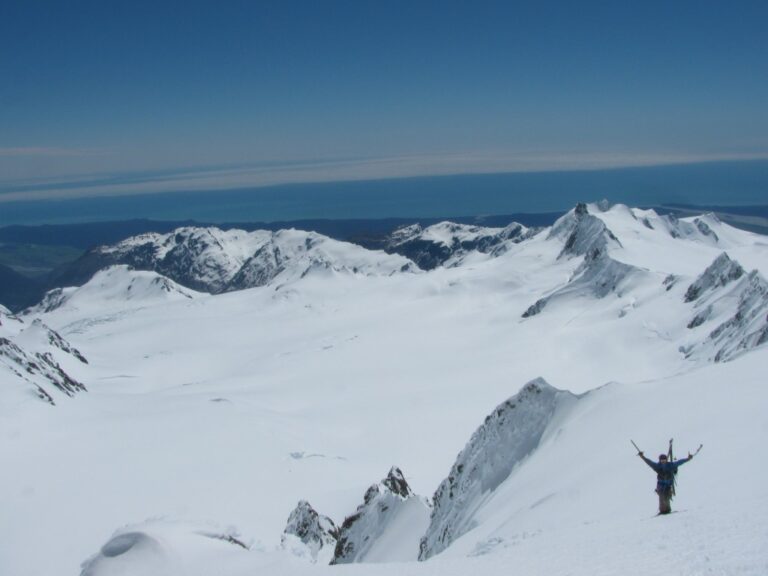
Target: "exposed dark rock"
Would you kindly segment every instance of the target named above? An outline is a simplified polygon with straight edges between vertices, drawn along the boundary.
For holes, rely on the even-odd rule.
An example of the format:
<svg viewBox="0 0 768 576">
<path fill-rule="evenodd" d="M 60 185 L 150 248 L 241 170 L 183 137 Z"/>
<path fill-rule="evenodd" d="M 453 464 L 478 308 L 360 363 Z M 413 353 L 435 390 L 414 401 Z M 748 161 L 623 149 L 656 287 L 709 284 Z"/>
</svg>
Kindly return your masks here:
<svg viewBox="0 0 768 576">
<path fill-rule="evenodd" d="M 323 548 L 334 550 L 336 546 L 339 530 L 330 518 L 321 515 L 307 502 L 302 500 L 290 514 L 283 535 L 283 544 L 286 545 L 286 536 L 295 536 L 308 547 L 313 559 L 317 559 L 318 555 Z"/>
<path fill-rule="evenodd" d="M 746 271 L 736 262 L 730 259 L 724 251 L 688 288 L 684 297 L 684 301 L 688 303 L 697 300 L 704 292 L 713 290 L 726 285 L 742 277 Z"/>
<path fill-rule="evenodd" d="M 362 504 L 357 508 L 356 512 L 345 519 L 340 528 L 334 556 L 330 564 L 340 564 L 365 562 L 368 554 L 375 547 L 377 540 L 388 530 L 391 523 L 402 513 L 407 513 L 409 507 L 415 507 L 423 519 L 425 528 L 429 514 L 428 504 L 413 493 L 399 468 L 393 467 L 381 483 L 373 485 L 366 490 Z M 418 538 L 412 543 L 411 559 L 415 559 L 419 545 Z"/>
<path fill-rule="evenodd" d="M 508 245 L 518 243 L 532 236 L 534 231 L 513 222 L 504 228 L 493 228 L 449 222 L 442 222 L 423 229 L 419 224 L 402 227 L 391 234 L 387 240 L 385 248 L 387 252 L 401 254 L 414 262 L 423 270 L 431 270 L 449 263 L 456 266 L 463 257 L 472 252 L 477 252 L 497 256 L 505 252 Z"/>
</svg>

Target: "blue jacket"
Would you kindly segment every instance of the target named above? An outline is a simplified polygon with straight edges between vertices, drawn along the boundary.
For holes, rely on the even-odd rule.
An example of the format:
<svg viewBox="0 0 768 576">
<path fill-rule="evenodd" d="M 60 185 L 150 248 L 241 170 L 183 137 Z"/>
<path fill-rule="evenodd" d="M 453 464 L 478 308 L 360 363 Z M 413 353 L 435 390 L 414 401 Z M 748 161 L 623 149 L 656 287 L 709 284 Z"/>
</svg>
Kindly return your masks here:
<svg viewBox="0 0 768 576">
<path fill-rule="evenodd" d="M 642 458 L 650 468 L 651 467 L 657 474 L 657 489 L 666 489 L 671 488 L 674 484 L 674 476 L 679 466 L 691 460 L 691 457 L 685 458 L 679 460 L 663 462 L 655 462 L 642 455 Z"/>
</svg>

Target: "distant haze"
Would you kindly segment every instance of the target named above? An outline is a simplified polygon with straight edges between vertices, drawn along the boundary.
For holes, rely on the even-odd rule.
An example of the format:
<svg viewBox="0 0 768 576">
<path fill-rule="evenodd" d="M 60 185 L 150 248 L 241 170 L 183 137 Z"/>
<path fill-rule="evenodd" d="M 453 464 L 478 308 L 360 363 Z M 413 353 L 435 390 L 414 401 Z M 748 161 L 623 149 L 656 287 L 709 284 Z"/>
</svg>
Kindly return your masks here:
<svg viewBox="0 0 768 576">
<path fill-rule="evenodd" d="M 768 161 L 751 161 L 677 165 L 605 170 L 484 174 L 316 183 L 211 191 L 196 191 L 56 200 L 0 202 L 0 225 L 102 221 L 147 218 L 159 220 L 194 220 L 206 222 L 288 221 L 306 219 L 340 219 L 402 217 L 442 217 L 566 211 L 579 201 L 607 200 L 638 206 L 646 206 L 673 203 L 701 205 L 768 205 Z"/>
</svg>

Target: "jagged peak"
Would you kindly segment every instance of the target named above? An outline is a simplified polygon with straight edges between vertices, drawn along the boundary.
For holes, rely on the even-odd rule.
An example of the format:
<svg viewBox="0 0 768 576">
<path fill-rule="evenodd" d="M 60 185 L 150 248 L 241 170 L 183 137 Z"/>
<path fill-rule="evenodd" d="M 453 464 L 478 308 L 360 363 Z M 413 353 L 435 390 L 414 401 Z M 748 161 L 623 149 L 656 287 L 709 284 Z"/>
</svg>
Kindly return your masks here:
<svg viewBox="0 0 768 576">
<path fill-rule="evenodd" d="M 739 278 L 728 282 L 729 287 L 722 291 L 711 291 L 710 295 L 702 291 L 700 300 L 694 305 L 699 309 L 697 313 L 686 326 L 695 332 L 699 329 L 699 335 L 693 335 L 694 340 L 680 349 L 687 357 L 703 356 L 716 362 L 729 361 L 752 349 L 768 342 L 768 283 L 758 270 L 753 270 Z M 705 331 L 702 340 L 700 331 Z"/>
<path fill-rule="evenodd" d="M 305 500 L 300 500 L 289 516 L 281 540 L 282 548 L 289 548 L 293 546 L 293 551 L 298 552 L 291 541 L 291 537 L 297 538 L 309 551 L 309 555 L 313 561 L 317 561 L 320 554 L 324 555 L 326 562 L 330 561 L 338 539 L 339 530 L 330 518 L 320 514 Z"/>
<path fill-rule="evenodd" d="M 705 292 L 721 287 L 723 287 L 743 276 L 745 272 L 741 265 L 736 261 L 731 259 L 726 252 L 722 252 L 688 288 L 684 297 L 684 301 L 688 303 L 696 300 Z"/>
<path fill-rule="evenodd" d="M 618 291 L 629 277 L 642 271 L 638 268 L 611 258 L 603 249 L 597 246 L 591 249 L 565 285 L 559 287 L 545 297 L 539 299 L 522 314 L 522 318 L 529 318 L 538 314 L 552 301 L 566 297 L 570 295 L 586 296 L 599 299 Z"/>
<path fill-rule="evenodd" d="M 609 242 L 621 247 L 619 240 L 600 218 L 590 213 L 588 205 L 580 202 L 576 207 L 557 220 L 550 230 L 547 239 L 559 239 L 564 241 L 563 249 L 558 256 L 558 259 L 571 256 L 581 256 L 606 250 Z"/>
<path fill-rule="evenodd" d="M 427 502 L 413 493 L 399 467 L 393 466 L 382 481 L 369 487 L 364 494 L 363 502 L 352 515 L 346 517 L 339 530 L 335 553 L 331 564 L 341 564 L 367 561 L 372 553 L 375 557 L 383 551 L 372 552 L 377 548 L 377 540 L 397 525 L 396 518 L 405 513 L 411 523 L 416 516 L 423 522 L 420 532 L 426 528 L 429 516 L 429 507 Z M 395 555 L 392 559 L 415 560 L 418 547 L 418 535 L 410 548 L 403 550 L 386 552 Z"/>
<path fill-rule="evenodd" d="M 390 492 L 403 498 L 407 498 L 413 495 L 413 493 L 404 476 L 400 468 L 393 466 L 390 470 L 386 478 L 382 481 L 382 485 L 387 488 Z"/>
</svg>

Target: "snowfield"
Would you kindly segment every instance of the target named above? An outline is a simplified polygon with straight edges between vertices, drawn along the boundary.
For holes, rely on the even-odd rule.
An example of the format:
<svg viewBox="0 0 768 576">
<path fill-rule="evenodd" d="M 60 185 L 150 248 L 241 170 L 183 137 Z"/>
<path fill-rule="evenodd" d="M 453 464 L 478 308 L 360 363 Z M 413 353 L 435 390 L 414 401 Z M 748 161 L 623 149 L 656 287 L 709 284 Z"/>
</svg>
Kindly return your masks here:
<svg viewBox="0 0 768 576">
<path fill-rule="evenodd" d="M 192 290 L 157 274 L 117 265 L 12 321 L 0 314 L 0 340 L 25 350 L 24 327 L 39 319 L 89 360 L 64 365 L 88 389 L 70 397 L 49 386 L 55 407 L 20 385 L 18 370 L 0 355 L 0 573 L 18 576 L 221 575 L 457 575 L 768 574 L 768 465 L 765 461 L 768 347 L 768 238 L 728 227 L 710 215 L 678 221 L 623 206 L 579 205 L 550 229 L 493 242 L 494 250 L 470 252 L 422 274 L 402 256 L 370 253 L 315 238 L 309 247 L 323 247 L 321 268 L 310 273 L 304 251 L 298 251 L 262 286 L 212 295 Z M 303 499 L 338 526 L 363 511 L 348 533 L 359 544 L 350 564 L 329 566 L 333 543 L 326 534 L 306 546 L 298 536 L 282 537 L 290 515 Z M 700 454 L 680 469 L 673 515 L 656 518 L 655 474 L 636 456 L 630 438 L 654 458 L 672 438 L 679 458 L 705 444 Z M 233 233 L 238 248 L 227 261 L 245 265 L 267 240 L 245 249 L 247 237 Z M 390 492 L 382 481 L 394 465 L 401 469 L 412 496 Z M 685 302 L 693 283 L 701 296 Z M 271 239 L 307 237 L 294 231 Z"/>
</svg>

